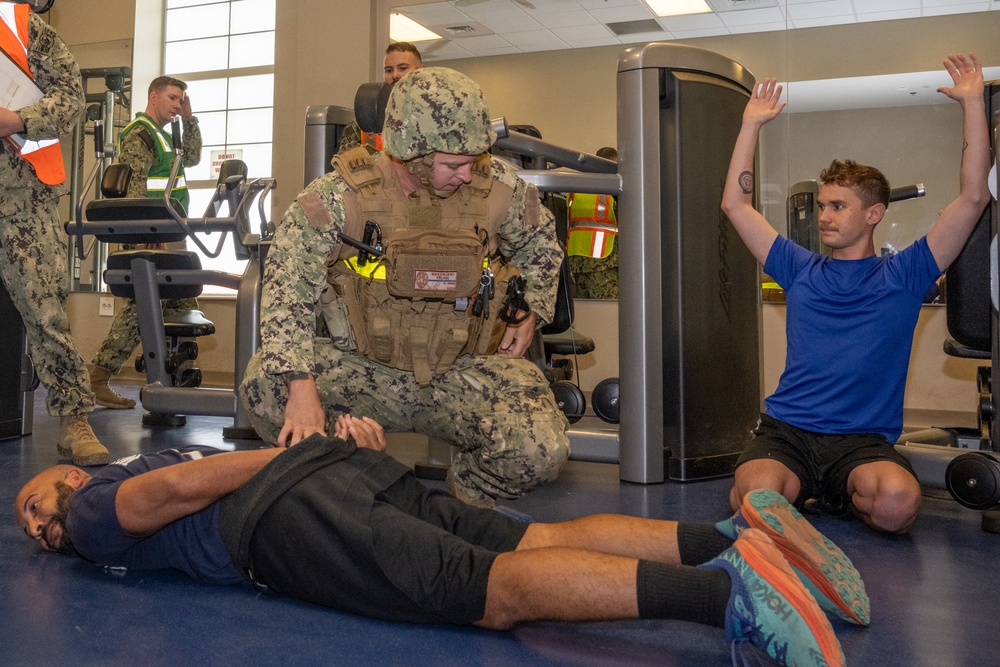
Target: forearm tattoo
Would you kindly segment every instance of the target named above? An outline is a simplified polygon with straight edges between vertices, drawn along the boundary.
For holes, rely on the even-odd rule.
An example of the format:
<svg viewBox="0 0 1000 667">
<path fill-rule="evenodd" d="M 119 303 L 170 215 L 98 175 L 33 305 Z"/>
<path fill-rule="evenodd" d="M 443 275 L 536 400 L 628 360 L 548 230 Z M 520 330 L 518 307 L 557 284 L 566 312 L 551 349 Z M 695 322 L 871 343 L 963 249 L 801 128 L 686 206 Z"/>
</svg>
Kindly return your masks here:
<svg viewBox="0 0 1000 667">
<path fill-rule="evenodd" d="M 752 194 L 754 185 L 753 178 L 753 174 L 749 171 L 743 171 L 740 175 L 738 180 L 743 193 L 746 194 Z"/>
</svg>

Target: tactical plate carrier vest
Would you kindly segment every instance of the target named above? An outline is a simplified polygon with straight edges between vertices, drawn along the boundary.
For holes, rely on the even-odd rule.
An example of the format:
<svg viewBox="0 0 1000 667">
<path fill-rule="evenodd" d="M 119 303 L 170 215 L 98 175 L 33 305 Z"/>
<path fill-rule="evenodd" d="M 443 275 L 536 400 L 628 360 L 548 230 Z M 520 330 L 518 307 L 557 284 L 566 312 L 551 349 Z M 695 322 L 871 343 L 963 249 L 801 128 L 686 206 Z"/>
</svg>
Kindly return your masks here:
<svg viewBox="0 0 1000 667">
<path fill-rule="evenodd" d="M 514 190 L 493 179 L 489 154 L 481 155 L 473 165 L 471 182 L 460 187 L 450 198 L 440 199 L 422 188 L 409 199 L 387 193 L 382 184 L 393 164 L 387 155 L 376 164 L 362 146 L 333 157 L 333 165 L 350 188 L 343 193 L 344 211 L 343 235 L 359 241 L 366 238 L 384 254 L 368 260 L 345 241 L 328 261 L 328 287 L 322 297 L 322 312 L 327 331 L 339 348 L 349 349 L 391 367 L 413 372 L 419 384 L 426 386 L 434 375 L 446 372 L 460 356 L 493 354 L 498 348 L 506 327 L 499 315 L 508 281 L 519 273 L 500 257 L 498 231 L 508 214 Z M 298 197 L 307 218 L 330 217 L 316 192 Z M 537 207 L 526 206 L 526 215 L 537 214 Z"/>
</svg>

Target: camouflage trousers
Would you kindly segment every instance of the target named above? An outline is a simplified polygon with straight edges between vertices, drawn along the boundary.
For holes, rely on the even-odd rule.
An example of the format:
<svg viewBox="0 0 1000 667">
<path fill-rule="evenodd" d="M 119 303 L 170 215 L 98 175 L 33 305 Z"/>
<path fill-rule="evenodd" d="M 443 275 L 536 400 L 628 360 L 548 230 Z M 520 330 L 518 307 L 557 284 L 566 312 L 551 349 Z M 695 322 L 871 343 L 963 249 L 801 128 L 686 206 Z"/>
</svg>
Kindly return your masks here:
<svg viewBox="0 0 1000 667">
<path fill-rule="evenodd" d="M 59 416 L 82 414 L 93 410 L 94 399 L 84 361 L 76 349 L 65 308 L 68 278 L 68 253 L 66 236 L 59 218 L 56 201 L 31 203 L 26 211 L 0 219 L 0 275 L 23 322 L 30 347 L 30 356 L 40 383 L 47 388 L 47 408 L 50 415 Z"/>
<path fill-rule="evenodd" d="M 572 277 L 573 293 L 574 298 L 609 299 L 617 299 L 619 291 L 618 256 L 618 248 L 617 243 L 610 255 L 603 259 L 579 256 L 569 256 L 570 272 Z"/>
<path fill-rule="evenodd" d="M 435 376 L 429 386 L 421 388 L 411 372 L 394 369 L 352 353 L 340 351 L 327 339 L 316 340 L 316 383 L 329 425 L 342 413 L 373 417 L 389 432 L 415 432 L 439 439 L 460 448 L 452 460 L 451 474 L 464 489 L 493 498 L 516 498 L 555 478 L 569 456 L 568 423 L 538 367 L 529 360 L 498 355 L 460 358 L 447 373 Z M 249 362 L 240 393 L 258 433 L 267 442 L 274 443 L 283 424 L 287 390 L 280 376 L 263 374 L 259 354 Z"/>
<path fill-rule="evenodd" d="M 133 299 L 128 299 L 122 309 L 118 311 L 112 323 L 110 331 L 93 359 L 94 364 L 108 369 L 115 374 L 119 373 L 123 365 L 131 356 L 141 341 L 140 336 L 137 305 Z M 196 299 L 162 300 L 161 305 L 165 313 L 174 310 L 192 310 L 198 308 L 198 303 Z"/>
</svg>

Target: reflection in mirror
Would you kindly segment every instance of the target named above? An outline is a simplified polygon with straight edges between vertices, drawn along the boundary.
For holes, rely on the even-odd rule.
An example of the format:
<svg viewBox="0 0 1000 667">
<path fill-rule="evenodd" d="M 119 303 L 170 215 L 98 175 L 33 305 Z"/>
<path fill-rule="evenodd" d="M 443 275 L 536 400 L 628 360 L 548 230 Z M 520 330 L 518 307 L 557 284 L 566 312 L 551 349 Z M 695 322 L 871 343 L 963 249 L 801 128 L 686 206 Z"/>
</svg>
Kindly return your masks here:
<svg viewBox="0 0 1000 667">
<path fill-rule="evenodd" d="M 761 177 L 760 207 L 769 221 L 782 234 L 788 234 L 787 203 L 792 185 L 814 179 L 834 158 L 853 159 L 880 168 L 893 186 L 925 183 L 926 197 L 893 203 L 875 235 L 877 251 L 899 251 L 927 232 L 938 211 L 955 196 L 961 142 L 958 106 L 935 91 L 949 79 L 938 65 L 947 53 L 932 53 L 927 45 L 946 44 L 977 53 L 986 67 L 1000 65 L 1000 47 L 993 36 L 1000 27 L 1000 5 L 942 0 L 930 9 L 917 2 L 895 3 L 891 13 L 880 3 L 821 3 L 766 0 L 750 4 L 708 0 L 712 13 L 673 17 L 655 17 L 641 0 L 615 0 L 613 8 L 595 0 L 561 0 L 557 3 L 531 2 L 532 8 L 512 0 L 429 2 L 422 0 L 383 1 L 382 9 L 398 11 L 431 28 L 446 28 L 441 39 L 420 43 L 426 61 L 460 68 L 482 84 L 495 115 L 537 124 L 556 144 L 592 151 L 609 140 L 602 127 L 583 123 L 612 121 L 615 101 L 611 64 L 627 43 L 667 40 L 691 44 L 723 54 L 748 67 L 757 77 L 774 76 L 789 83 L 787 111 L 763 130 L 760 143 Z M 649 33 L 619 34 L 622 25 L 648 19 Z M 995 70 L 987 70 L 987 78 L 1000 76 Z"/>
<path fill-rule="evenodd" d="M 927 233 L 939 212 L 957 196 L 962 140 L 961 107 L 936 91 L 939 86 L 951 85 L 949 76 L 942 70 L 890 75 L 786 83 L 787 108 L 780 118 L 763 130 L 761 142 L 762 200 L 764 214 L 774 227 L 802 245 L 816 242 L 815 180 L 833 159 L 851 159 L 880 169 L 894 189 L 921 184 L 926 196 L 894 199 L 875 231 L 875 249 L 879 254 L 897 253 Z M 765 276 L 763 296 L 765 300 L 780 300 L 784 297 Z M 943 303 L 943 290 L 931 290 L 924 302 Z M 1000 66 L 984 69 L 986 80 L 1000 77 Z M 823 253 L 823 247 L 809 247 Z"/>
</svg>

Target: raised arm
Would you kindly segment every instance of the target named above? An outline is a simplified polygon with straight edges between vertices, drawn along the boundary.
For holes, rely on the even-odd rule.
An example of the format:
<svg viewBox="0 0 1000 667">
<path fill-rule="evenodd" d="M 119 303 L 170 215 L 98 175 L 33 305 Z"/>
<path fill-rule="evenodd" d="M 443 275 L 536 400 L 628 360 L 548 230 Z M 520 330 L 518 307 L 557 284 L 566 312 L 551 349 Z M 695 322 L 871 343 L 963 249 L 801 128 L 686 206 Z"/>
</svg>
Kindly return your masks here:
<svg viewBox="0 0 1000 667">
<path fill-rule="evenodd" d="M 745 244 L 759 263 L 764 264 L 771 247 L 777 237 L 777 232 L 753 206 L 752 199 L 754 188 L 754 157 L 761 127 L 777 116 L 786 104 L 779 103 L 782 87 L 771 77 L 755 85 L 745 109 L 740 132 L 735 143 L 722 198 L 722 208 Z"/>
<path fill-rule="evenodd" d="M 943 271 L 948 268 L 961 251 L 990 198 L 987 183 L 988 174 L 991 166 L 989 141 L 984 99 L 984 86 L 982 68 L 976 56 L 970 53 L 968 57 L 961 55 L 949 55 L 944 65 L 954 83 L 954 87 L 940 87 L 938 91 L 959 102 L 963 110 L 963 134 L 964 140 L 959 178 L 960 190 L 958 197 L 941 212 L 927 235 L 927 242 L 938 266 Z"/>
<path fill-rule="evenodd" d="M 116 496 L 116 512 L 122 528 L 132 535 L 142 536 L 151 534 L 178 519 L 198 512 L 237 488 L 247 481 L 284 449 L 269 448 L 260 450 L 242 451 L 214 455 L 149 471 L 126 480 L 121 485 Z"/>
</svg>

